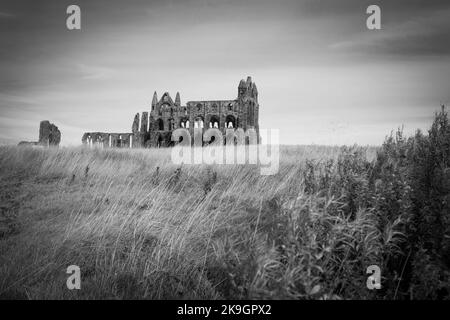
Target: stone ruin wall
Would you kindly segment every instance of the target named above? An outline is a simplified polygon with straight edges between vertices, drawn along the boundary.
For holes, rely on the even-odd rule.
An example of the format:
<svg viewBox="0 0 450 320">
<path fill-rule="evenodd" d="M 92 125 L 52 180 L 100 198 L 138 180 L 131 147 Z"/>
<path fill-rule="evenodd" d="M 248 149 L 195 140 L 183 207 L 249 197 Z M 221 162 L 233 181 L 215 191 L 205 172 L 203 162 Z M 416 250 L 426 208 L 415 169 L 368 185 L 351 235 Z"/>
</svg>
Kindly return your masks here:
<svg viewBox="0 0 450 320">
<path fill-rule="evenodd" d="M 155 91 L 149 112 L 136 113 L 131 128 L 131 133 L 120 133 L 86 132 L 82 138 L 82 143 L 89 146 L 125 148 L 167 147 L 173 145 L 171 139 L 172 131 L 178 128 L 187 128 L 193 138 L 194 134 L 194 128 L 202 128 L 203 132 L 209 128 L 219 128 L 224 135 L 227 128 L 255 129 L 259 141 L 259 114 L 258 93 L 256 85 L 249 76 L 246 81 L 241 79 L 238 88 L 238 95 L 236 99 L 230 100 L 188 101 L 185 106 L 181 105 L 180 93 L 176 94 L 175 100 L 172 99 L 169 93 L 165 92 L 159 100 Z"/>
<path fill-rule="evenodd" d="M 39 133 L 39 137 L 37 142 L 22 141 L 18 144 L 23 146 L 25 145 L 40 146 L 46 147 L 59 146 L 61 139 L 61 133 L 57 126 L 53 124 L 46 120 L 40 122 Z"/>
<path fill-rule="evenodd" d="M 85 133 L 82 138 L 82 143 L 90 147 L 94 147 L 95 146 L 103 148 L 109 148 L 107 147 L 116 148 L 124 148 L 137 147 L 133 143 L 133 134 L 129 133 L 113 133 L 95 132 L 90 133 Z"/>
</svg>

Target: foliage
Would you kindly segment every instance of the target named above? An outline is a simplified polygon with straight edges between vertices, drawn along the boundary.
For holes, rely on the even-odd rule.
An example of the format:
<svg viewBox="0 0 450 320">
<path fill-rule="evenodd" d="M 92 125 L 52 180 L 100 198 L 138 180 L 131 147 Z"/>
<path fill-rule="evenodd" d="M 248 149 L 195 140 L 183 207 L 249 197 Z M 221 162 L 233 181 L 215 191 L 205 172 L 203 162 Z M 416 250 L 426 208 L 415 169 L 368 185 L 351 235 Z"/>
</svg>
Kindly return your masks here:
<svg viewBox="0 0 450 320">
<path fill-rule="evenodd" d="M 0 147 L 0 164 L 2 211 L 0 235 L 0 298 L 46 298 L 53 299 L 128 298 L 269 299 L 448 299 L 450 295 L 450 127 L 447 114 L 443 109 L 436 117 L 427 135 L 418 131 L 413 137 L 405 138 L 401 129 L 387 137 L 381 148 L 357 147 L 282 147 L 279 174 L 262 177 L 254 166 L 224 165 L 196 165 L 179 167 L 169 164 L 170 150 L 109 150 L 76 148 L 38 149 L 27 147 Z M 70 291 L 65 287 L 65 268 L 72 264 L 79 265 L 82 273 L 82 290 Z M 366 268 L 377 264 L 382 271 L 381 290 L 368 290 Z"/>
</svg>

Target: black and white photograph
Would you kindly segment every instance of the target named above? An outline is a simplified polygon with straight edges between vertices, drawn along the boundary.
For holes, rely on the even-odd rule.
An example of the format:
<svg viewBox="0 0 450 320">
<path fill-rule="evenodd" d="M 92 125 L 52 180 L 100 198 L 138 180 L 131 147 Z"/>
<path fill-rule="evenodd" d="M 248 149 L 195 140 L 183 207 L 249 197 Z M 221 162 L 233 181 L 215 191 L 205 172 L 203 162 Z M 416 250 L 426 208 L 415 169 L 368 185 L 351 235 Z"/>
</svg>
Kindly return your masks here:
<svg viewBox="0 0 450 320">
<path fill-rule="evenodd" d="M 450 300 L 450 1 L 444 0 L 82 0 L 0 0 L 0 300 L 125 300 L 174 301 L 165 313 L 176 318 L 277 317 L 279 311 L 271 301 L 288 300 L 298 308 L 311 299 L 320 307 L 325 300 L 378 301 Z"/>
</svg>

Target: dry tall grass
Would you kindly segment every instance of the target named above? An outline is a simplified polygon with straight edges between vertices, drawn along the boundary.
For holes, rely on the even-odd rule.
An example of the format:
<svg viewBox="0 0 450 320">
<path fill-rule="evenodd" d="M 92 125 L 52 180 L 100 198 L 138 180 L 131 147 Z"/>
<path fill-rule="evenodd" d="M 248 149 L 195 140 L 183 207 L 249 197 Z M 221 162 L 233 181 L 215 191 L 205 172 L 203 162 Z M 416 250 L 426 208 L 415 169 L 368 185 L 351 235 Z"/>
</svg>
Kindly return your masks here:
<svg viewBox="0 0 450 320">
<path fill-rule="evenodd" d="M 402 177 L 382 178 L 387 171 L 380 167 L 376 148 L 303 146 L 299 147 L 282 147 L 278 174 L 264 177 L 256 165 L 194 165 L 174 166 L 170 160 L 170 149 L 131 150 L 74 148 L 40 149 L 25 147 L 0 147 L 1 207 L 0 234 L 0 298 L 49 299 L 90 299 L 97 298 L 142 299 L 242 299 L 246 298 L 285 299 L 398 298 L 407 291 L 401 286 L 404 264 L 405 223 L 407 219 L 409 187 Z M 374 264 L 379 265 L 383 272 L 383 290 L 367 290 L 366 267 Z M 81 290 L 68 290 L 66 269 L 70 264 L 81 267 Z M 392 267 L 392 261 L 400 261 L 400 268 Z"/>
<path fill-rule="evenodd" d="M 2 208 L 0 291 L 2 297 L 38 298 L 238 298 L 264 295 L 267 277 L 273 277 L 272 271 L 277 268 L 277 220 L 287 205 L 294 215 L 307 215 L 301 207 L 311 205 L 313 196 L 305 195 L 303 170 L 306 158 L 336 159 L 340 152 L 339 148 L 310 147 L 283 147 L 279 174 L 272 176 L 261 176 L 256 166 L 232 165 L 187 165 L 180 167 L 170 164 L 170 149 L 148 150 L 109 150 L 77 148 L 41 149 L 18 147 L 2 147 L 0 151 Z M 73 264 L 80 266 L 82 274 L 82 290 L 69 291 L 66 287 L 66 267 Z M 282 274 L 283 281 L 296 281 L 290 275 Z"/>
</svg>

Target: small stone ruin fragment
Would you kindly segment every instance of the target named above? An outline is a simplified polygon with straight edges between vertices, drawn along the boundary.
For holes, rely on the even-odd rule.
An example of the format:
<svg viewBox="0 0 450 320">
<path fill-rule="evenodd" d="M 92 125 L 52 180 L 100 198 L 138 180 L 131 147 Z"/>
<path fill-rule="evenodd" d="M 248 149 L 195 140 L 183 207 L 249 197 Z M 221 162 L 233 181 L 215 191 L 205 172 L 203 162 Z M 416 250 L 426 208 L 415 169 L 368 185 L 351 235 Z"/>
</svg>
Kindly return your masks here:
<svg viewBox="0 0 450 320">
<path fill-rule="evenodd" d="M 54 146 L 59 146 L 61 138 L 61 133 L 58 127 L 46 120 L 40 122 L 39 134 L 39 138 L 38 142 L 21 141 L 18 145 L 21 146 L 41 146 L 45 147 Z"/>
</svg>

